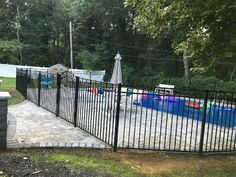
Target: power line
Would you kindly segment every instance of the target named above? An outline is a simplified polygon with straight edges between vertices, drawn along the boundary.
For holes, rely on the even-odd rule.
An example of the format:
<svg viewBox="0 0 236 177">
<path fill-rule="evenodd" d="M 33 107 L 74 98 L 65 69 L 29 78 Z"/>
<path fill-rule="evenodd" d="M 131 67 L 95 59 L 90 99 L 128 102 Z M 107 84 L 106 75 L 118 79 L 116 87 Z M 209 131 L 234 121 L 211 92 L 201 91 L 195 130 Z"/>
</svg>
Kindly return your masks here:
<svg viewBox="0 0 236 177">
<path fill-rule="evenodd" d="M 123 56 L 122 54 L 122 58 L 128 57 L 129 58 L 139 58 L 139 59 L 141 58 L 152 59 L 152 62 L 183 62 L 183 60 L 177 59 L 166 59 L 157 57 L 145 56 L 138 56 L 128 55 L 124 54 Z M 227 65 L 236 65 L 236 63 L 230 62 L 216 62 L 216 64 Z M 70 51 L 69 47 L 63 47 L 65 46 L 61 47 L 62 48 L 63 48 L 68 52 Z M 110 57 L 106 57 L 105 59 L 113 58 L 112 57 L 112 56 Z M 80 45 L 76 45 L 76 44 L 73 46 L 78 46 Z M 124 61 L 126 61 L 125 59 Z"/>
<path fill-rule="evenodd" d="M 162 52 L 167 52 L 172 54 L 176 54 L 177 55 L 174 51 L 170 50 L 161 49 L 151 48 L 145 48 L 133 46 L 118 44 L 120 43 L 115 43 L 103 40 L 101 40 L 94 38 L 86 36 L 82 34 L 79 34 L 85 38 L 90 39 L 91 39 L 98 42 L 104 42 L 109 44 L 116 45 L 127 48 L 131 48 L 145 50 L 150 50 Z M 236 64 L 236 63 L 224 62 L 219 63 L 222 64 Z M 80 47 L 82 45 L 74 44 L 74 46 Z M 33 34 L 31 33 L 20 33 L 23 34 Z M 233 55 L 235 55 L 236 53 L 232 52 Z M 138 56 L 134 56 L 132 57 L 136 57 Z"/>
<path fill-rule="evenodd" d="M 179 61 L 177 62 L 181 62 L 184 60 L 172 59 L 165 59 L 157 57 L 144 56 L 140 56 L 126 55 L 122 55 L 125 57 L 136 58 L 140 58 L 155 59 L 157 61 L 169 61 L 174 62 Z"/>
<path fill-rule="evenodd" d="M 139 49 L 146 50 L 151 50 L 156 51 L 167 52 L 173 54 L 177 54 L 174 51 L 162 49 L 149 48 L 145 48 L 133 46 L 125 45 L 125 46 L 121 44 L 117 43 L 110 42 L 105 40 L 100 40 L 92 37 L 86 36 L 82 34 L 80 34 L 81 36 L 85 38 L 94 40 L 94 41 L 107 43 L 109 44 L 116 45 L 127 48 Z M 169 59 L 164 59 L 155 57 L 145 56 L 137 56 L 127 55 L 123 55 L 124 57 L 128 56 L 126 57 L 137 58 L 149 58 L 154 59 L 156 60 L 155 62 L 162 61 L 179 62 L 183 62 L 183 60 Z M 216 64 L 229 65 L 236 65 L 236 63 L 228 62 L 216 62 Z M 81 45 L 75 44 L 73 45 L 75 46 L 79 46 Z M 27 34 L 32 34 L 33 33 L 29 33 Z M 236 54 L 236 53 L 232 53 L 232 54 Z M 155 59 L 158 59 L 159 60 L 157 60 Z M 26 34 L 28 33 L 24 33 Z"/>
<path fill-rule="evenodd" d="M 160 62 L 164 61 L 173 62 L 183 62 L 183 60 L 177 59 L 165 59 L 156 57 L 144 56 L 139 56 L 127 55 L 123 55 L 124 57 L 128 56 L 126 57 L 137 58 L 141 58 L 154 59 L 154 62 L 159 62 L 160 60 Z M 216 64 L 229 65 L 236 65 L 236 63 L 230 62 L 216 62 Z M 153 63 L 153 60 L 152 61 Z"/>
<path fill-rule="evenodd" d="M 90 39 L 91 39 L 98 42 L 104 42 L 109 44 L 116 45 L 127 48 L 139 49 L 146 50 L 160 51 L 172 53 L 174 54 L 175 52 L 171 50 L 160 49 L 150 48 L 145 48 L 133 46 L 118 44 L 120 43 L 115 43 L 103 40 L 101 40 L 91 37 L 86 36 L 82 34 L 79 34 L 85 38 Z"/>
<path fill-rule="evenodd" d="M 160 49 L 152 48 L 148 47 L 148 48 L 137 47 L 137 46 L 124 45 L 117 43 L 111 42 L 104 40 L 100 40 L 92 37 L 86 36 L 80 33 L 80 35 L 87 39 L 90 39 L 98 42 L 102 42 L 114 45 L 117 45 L 121 47 L 128 48 L 138 49 L 145 50 L 150 50 L 162 52 L 166 52 L 169 53 L 178 55 L 172 50 Z M 33 34 L 31 33 L 23 33 L 25 32 L 21 33 L 22 34 Z M 74 46 L 79 46 L 78 44 L 74 44 Z M 232 52 L 232 54 L 236 54 L 236 53 Z M 82 26 L 85 27 L 87 26 Z"/>
</svg>

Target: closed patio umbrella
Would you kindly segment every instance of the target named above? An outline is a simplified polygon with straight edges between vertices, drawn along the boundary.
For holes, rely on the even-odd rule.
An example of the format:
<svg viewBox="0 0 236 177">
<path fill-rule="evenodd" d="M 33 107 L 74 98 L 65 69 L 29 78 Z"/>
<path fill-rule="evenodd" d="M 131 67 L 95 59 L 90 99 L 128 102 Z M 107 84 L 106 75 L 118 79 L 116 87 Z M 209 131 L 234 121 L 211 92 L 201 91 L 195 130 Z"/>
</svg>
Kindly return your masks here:
<svg viewBox="0 0 236 177">
<path fill-rule="evenodd" d="M 120 52 L 118 52 L 114 59 L 115 59 L 115 63 L 112 76 L 110 83 L 113 84 L 122 84 L 122 80 L 121 65 L 121 59 L 122 59 L 120 54 L 118 53 Z"/>
</svg>

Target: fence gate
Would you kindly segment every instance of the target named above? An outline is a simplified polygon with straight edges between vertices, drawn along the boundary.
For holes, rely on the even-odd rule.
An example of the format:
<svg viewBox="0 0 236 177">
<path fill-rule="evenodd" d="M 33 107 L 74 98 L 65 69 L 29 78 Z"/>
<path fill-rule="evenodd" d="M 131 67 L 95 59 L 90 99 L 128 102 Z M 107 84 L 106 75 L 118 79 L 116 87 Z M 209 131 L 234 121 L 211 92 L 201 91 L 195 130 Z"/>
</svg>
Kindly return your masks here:
<svg viewBox="0 0 236 177">
<path fill-rule="evenodd" d="M 76 92 L 75 88 L 76 84 L 76 78 L 73 73 L 67 72 L 65 72 L 60 75 L 58 75 L 58 90 L 60 90 L 60 93 L 57 94 L 57 103 L 59 106 L 58 113 L 57 111 L 58 116 L 71 123 L 74 124 L 75 120 L 74 118 L 75 106 L 75 96 Z"/>
<path fill-rule="evenodd" d="M 117 88 L 113 85 L 109 83 L 93 81 L 85 79 L 79 79 L 78 91 L 77 124 L 78 127 L 108 144 L 114 146 L 115 131 L 116 109 Z"/>
<path fill-rule="evenodd" d="M 40 91 L 40 87 L 41 85 L 39 83 L 40 72 L 34 71 L 35 70 L 30 70 L 29 79 L 29 81 L 27 87 L 27 99 L 32 102 L 38 105 L 40 100 L 39 98 L 40 94 L 39 95 Z"/>
<path fill-rule="evenodd" d="M 48 73 L 42 74 L 41 72 L 39 78 L 40 81 L 41 79 L 41 82 L 37 85 L 41 85 L 39 87 L 39 92 L 40 106 L 41 106 L 47 110 L 55 114 L 56 114 L 57 108 L 56 104 L 57 94 L 57 75 L 52 74 Z"/>
<path fill-rule="evenodd" d="M 17 68 L 16 71 L 16 88 L 26 99 L 27 97 L 27 85 L 29 80 L 29 76 L 30 74 L 28 70 L 25 70 Z"/>
</svg>

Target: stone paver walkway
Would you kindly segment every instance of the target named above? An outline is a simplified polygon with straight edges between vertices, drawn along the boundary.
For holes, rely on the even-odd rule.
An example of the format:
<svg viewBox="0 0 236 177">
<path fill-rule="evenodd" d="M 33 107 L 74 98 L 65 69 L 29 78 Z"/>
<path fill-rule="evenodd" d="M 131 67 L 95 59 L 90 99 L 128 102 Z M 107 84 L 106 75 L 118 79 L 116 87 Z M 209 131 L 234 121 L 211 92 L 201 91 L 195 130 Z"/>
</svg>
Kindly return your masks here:
<svg viewBox="0 0 236 177">
<path fill-rule="evenodd" d="M 13 106 L 9 106 L 8 111 L 8 138 L 7 147 L 10 148 L 33 147 L 81 147 L 108 148 L 108 146 L 99 140 L 79 129 L 73 127 L 73 125 L 57 117 L 53 114 L 40 107 L 38 107 L 34 104 L 28 101 L 24 101 L 23 103 Z"/>
</svg>

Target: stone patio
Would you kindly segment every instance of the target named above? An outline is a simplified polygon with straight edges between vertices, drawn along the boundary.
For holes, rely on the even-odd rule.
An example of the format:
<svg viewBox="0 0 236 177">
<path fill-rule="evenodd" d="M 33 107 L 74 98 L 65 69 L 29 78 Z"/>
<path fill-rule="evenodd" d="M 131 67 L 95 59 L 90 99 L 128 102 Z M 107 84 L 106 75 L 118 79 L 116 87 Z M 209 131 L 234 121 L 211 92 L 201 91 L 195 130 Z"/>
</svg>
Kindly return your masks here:
<svg viewBox="0 0 236 177">
<path fill-rule="evenodd" d="M 109 148 L 109 146 L 85 132 L 78 128 L 74 128 L 74 126 L 42 108 L 28 101 L 24 101 L 23 103 L 17 105 L 9 106 L 8 115 L 8 123 L 7 144 L 7 148 L 12 148 L 35 147 L 77 147 L 100 148 Z"/>
</svg>

